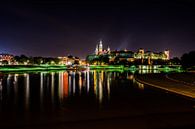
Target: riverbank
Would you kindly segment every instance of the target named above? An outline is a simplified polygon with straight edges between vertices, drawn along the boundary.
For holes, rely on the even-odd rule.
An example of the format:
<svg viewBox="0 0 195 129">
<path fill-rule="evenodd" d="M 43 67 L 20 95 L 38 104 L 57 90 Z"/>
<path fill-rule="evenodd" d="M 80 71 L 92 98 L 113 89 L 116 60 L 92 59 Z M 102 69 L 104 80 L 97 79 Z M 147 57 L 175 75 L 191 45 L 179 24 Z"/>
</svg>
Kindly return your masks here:
<svg viewBox="0 0 195 129">
<path fill-rule="evenodd" d="M 190 80 L 187 78 L 192 78 L 193 75 L 188 74 L 185 76 L 184 77 L 184 73 L 178 73 L 164 74 L 160 73 L 162 74 L 152 74 L 138 75 L 137 74 L 135 79 L 139 82 L 146 85 L 150 86 L 167 91 L 168 92 L 174 93 L 178 95 L 180 95 L 191 98 L 191 99 L 195 99 L 195 87 L 193 86 L 194 84 L 188 81 L 188 82 L 183 81 L 186 80 Z"/>
<path fill-rule="evenodd" d="M 30 71 L 41 71 L 56 70 L 66 70 L 67 68 L 66 66 L 58 65 L 53 65 L 55 66 L 51 65 L 11 65 L 7 66 L 0 66 L 0 72 L 15 72 Z"/>
</svg>

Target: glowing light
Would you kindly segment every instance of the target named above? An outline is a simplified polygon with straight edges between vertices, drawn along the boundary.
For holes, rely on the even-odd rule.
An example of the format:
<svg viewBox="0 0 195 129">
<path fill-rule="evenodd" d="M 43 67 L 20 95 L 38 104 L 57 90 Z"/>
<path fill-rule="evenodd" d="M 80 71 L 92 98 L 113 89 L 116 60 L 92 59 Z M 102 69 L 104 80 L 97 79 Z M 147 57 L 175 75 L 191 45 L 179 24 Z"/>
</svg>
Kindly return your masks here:
<svg viewBox="0 0 195 129">
<path fill-rule="evenodd" d="M 0 71 L 4 72 L 8 71 L 6 72 L 13 71 L 36 71 L 51 70 L 57 70 L 68 69 L 66 68 L 68 67 L 64 66 L 59 65 L 61 66 L 53 66 L 45 65 L 41 65 L 39 66 L 29 66 L 31 67 L 25 66 L 16 66 L 12 67 L 10 66 L 2 67 L 1 66 Z"/>
<path fill-rule="evenodd" d="M 66 72 L 64 72 L 63 76 L 64 80 L 63 84 L 64 82 L 64 93 L 65 97 L 68 97 L 68 88 L 69 90 L 68 83 L 68 73 Z"/>
<path fill-rule="evenodd" d="M 30 87 L 29 78 L 29 74 L 24 74 L 25 80 L 25 87 L 26 85 L 25 90 L 25 101 L 26 109 L 28 109 L 29 105 L 30 91 Z"/>
<path fill-rule="evenodd" d="M 54 77 L 54 72 L 52 72 L 51 75 L 51 93 L 52 103 L 54 103 L 54 80 L 55 82 Z"/>
<path fill-rule="evenodd" d="M 68 61 L 70 62 L 67 62 L 67 65 L 72 65 L 72 62 Z"/>
<path fill-rule="evenodd" d="M 110 78 L 110 73 L 107 73 L 107 87 L 108 95 L 108 99 L 110 99 L 110 82 L 111 76 Z"/>
<path fill-rule="evenodd" d="M 81 90 L 79 90 L 81 94 L 82 84 L 81 72 L 79 72 L 79 88 Z"/>
<path fill-rule="evenodd" d="M 90 82 L 89 75 L 89 71 L 85 72 L 87 73 L 87 92 L 89 92 L 89 86 Z"/>
<path fill-rule="evenodd" d="M 68 87 L 69 91 L 69 96 L 71 93 L 71 77 L 72 71 L 70 71 L 68 78 L 69 76 L 68 80 L 69 79 L 68 83 L 69 81 L 68 85 L 69 83 L 69 89 Z"/>
<path fill-rule="evenodd" d="M 75 72 L 73 72 L 73 95 L 74 95 L 76 90 L 75 81 Z"/>
<path fill-rule="evenodd" d="M 102 81 L 103 77 L 102 76 L 104 75 L 100 74 L 98 88 L 98 92 L 99 90 L 98 95 L 99 99 L 99 103 L 102 103 L 103 95 L 103 88 L 102 83 L 103 79 Z"/>
<path fill-rule="evenodd" d="M 63 72 L 59 72 L 59 90 L 58 88 L 59 98 L 61 102 L 63 98 Z"/>
</svg>

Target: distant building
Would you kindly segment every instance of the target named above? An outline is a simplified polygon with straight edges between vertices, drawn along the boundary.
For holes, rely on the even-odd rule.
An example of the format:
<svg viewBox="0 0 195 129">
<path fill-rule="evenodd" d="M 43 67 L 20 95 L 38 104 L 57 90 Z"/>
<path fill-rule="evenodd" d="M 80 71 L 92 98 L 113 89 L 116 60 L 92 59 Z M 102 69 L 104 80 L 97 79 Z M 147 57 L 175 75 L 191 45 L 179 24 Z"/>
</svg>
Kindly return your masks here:
<svg viewBox="0 0 195 129">
<path fill-rule="evenodd" d="M 78 57 L 68 56 L 67 57 L 65 56 L 63 57 L 58 57 L 59 60 L 60 58 L 60 64 L 67 65 L 81 64 L 80 63 L 80 59 Z"/>
<path fill-rule="evenodd" d="M 96 45 L 95 53 L 96 55 L 109 54 L 110 52 L 110 50 L 109 45 L 106 50 L 104 49 L 103 48 L 103 44 L 101 39 L 99 43 L 99 44 Z"/>
<path fill-rule="evenodd" d="M 143 48 L 141 48 L 136 52 L 135 52 L 128 50 L 123 50 L 117 51 L 119 50 L 111 51 L 109 47 L 105 51 L 103 48 L 103 44 L 101 40 L 100 40 L 99 44 L 96 45 L 95 54 L 91 54 L 87 56 L 87 61 L 90 62 L 94 62 L 96 64 L 97 64 L 96 62 L 101 62 L 101 61 L 106 59 L 102 57 L 105 57 L 109 59 L 109 62 L 123 61 L 134 62 L 140 60 L 138 61 L 142 64 L 147 62 L 147 64 L 152 64 L 153 62 L 160 61 L 160 60 L 166 62 L 164 61 L 168 61 L 170 57 L 169 54 L 169 50 L 166 50 L 163 52 L 156 53 L 158 52 L 145 51 Z"/>
<path fill-rule="evenodd" d="M 11 64 L 13 62 L 14 58 L 14 56 L 10 54 L 0 54 L 0 64 Z"/>
<path fill-rule="evenodd" d="M 169 53 L 170 55 L 169 50 L 165 50 L 164 53 L 166 56 L 166 60 L 169 60 L 170 58 Z"/>
</svg>

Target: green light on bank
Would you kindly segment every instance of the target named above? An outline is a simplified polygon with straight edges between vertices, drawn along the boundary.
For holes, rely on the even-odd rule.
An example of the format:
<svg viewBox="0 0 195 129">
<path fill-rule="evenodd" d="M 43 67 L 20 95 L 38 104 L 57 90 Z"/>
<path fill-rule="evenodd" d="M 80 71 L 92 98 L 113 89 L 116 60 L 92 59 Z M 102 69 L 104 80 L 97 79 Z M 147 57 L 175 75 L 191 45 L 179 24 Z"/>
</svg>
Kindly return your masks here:
<svg viewBox="0 0 195 129">
<path fill-rule="evenodd" d="M 67 69 L 67 67 L 65 66 L 8 66 L 4 67 L 5 66 L 1 67 L 0 66 L 0 70 L 1 72 L 5 72 L 9 71 L 7 72 L 12 71 L 34 71 L 49 70 L 54 70 Z"/>
</svg>

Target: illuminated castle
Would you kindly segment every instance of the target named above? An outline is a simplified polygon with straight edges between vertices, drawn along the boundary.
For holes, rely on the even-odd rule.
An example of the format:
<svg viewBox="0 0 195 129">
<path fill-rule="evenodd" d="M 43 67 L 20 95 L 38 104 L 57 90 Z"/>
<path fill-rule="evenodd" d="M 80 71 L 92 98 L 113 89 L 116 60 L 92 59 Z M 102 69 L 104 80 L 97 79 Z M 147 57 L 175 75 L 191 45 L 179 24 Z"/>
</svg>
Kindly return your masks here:
<svg viewBox="0 0 195 129">
<path fill-rule="evenodd" d="M 104 59 L 108 58 L 107 64 L 112 63 L 112 64 L 115 63 L 122 61 L 123 62 L 127 61 L 125 62 L 144 64 L 152 65 L 153 64 L 159 64 L 168 61 L 170 58 L 170 54 L 169 50 L 166 50 L 162 52 L 158 52 L 146 51 L 142 48 L 138 49 L 138 51 L 134 52 L 130 50 L 125 49 L 123 50 L 115 50 L 111 51 L 109 47 L 107 49 L 103 49 L 103 44 L 101 39 L 100 41 L 96 46 L 95 53 L 88 55 L 86 59 L 87 59 L 87 61 L 93 64 L 96 64 L 98 59 L 99 61 L 103 55 Z"/>
<path fill-rule="evenodd" d="M 99 44 L 96 45 L 95 53 L 96 55 L 109 54 L 110 52 L 110 50 L 109 45 L 107 49 L 108 50 L 104 50 L 103 47 L 102 40 L 100 40 Z"/>
</svg>

